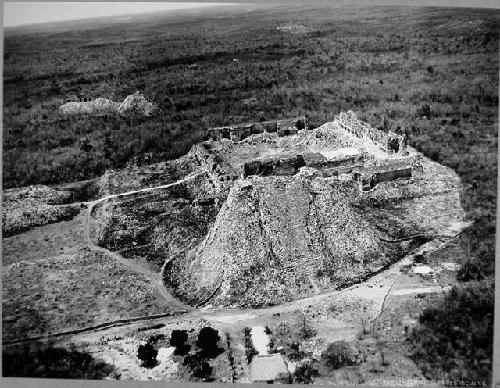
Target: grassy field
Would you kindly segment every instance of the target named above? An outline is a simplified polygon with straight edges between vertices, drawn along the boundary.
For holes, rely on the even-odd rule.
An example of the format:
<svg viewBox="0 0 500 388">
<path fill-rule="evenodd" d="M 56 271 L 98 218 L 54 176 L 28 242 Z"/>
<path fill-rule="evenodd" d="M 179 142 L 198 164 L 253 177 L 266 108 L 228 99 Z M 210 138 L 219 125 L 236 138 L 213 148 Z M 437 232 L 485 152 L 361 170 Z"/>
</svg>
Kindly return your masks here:
<svg viewBox="0 0 500 388">
<path fill-rule="evenodd" d="M 424 369 L 428 377 L 455 376 L 446 359 L 469 360 L 476 356 L 465 351 L 461 341 L 467 340 L 467 332 L 476 331 L 482 337 L 474 340 L 482 361 L 491 356 L 491 321 L 473 313 L 468 322 L 454 322 L 462 328 L 455 334 L 448 332 L 449 328 L 433 324 L 430 316 L 440 317 L 455 313 L 467 303 L 490 307 L 492 292 L 481 293 L 485 298 L 471 298 L 486 287 L 491 291 L 493 278 L 497 178 L 498 46 L 500 11 L 479 9 L 398 7 L 329 8 L 246 6 L 224 14 L 195 15 L 172 18 L 139 19 L 127 24 L 94 25 L 69 32 L 62 30 L 25 35 L 7 32 L 5 38 L 3 183 L 6 188 L 38 183 L 53 184 L 98 177 L 107 169 L 171 159 L 186 153 L 191 145 L 205 138 L 205 130 L 210 126 L 306 114 L 314 126 L 331 119 L 342 109 L 351 109 L 374 126 L 408 134 L 410 144 L 430 158 L 456 170 L 464 182 L 462 203 L 474 225 L 463 237 L 459 255 L 478 268 L 484 280 L 465 284 L 458 292 L 456 304 L 438 303 L 434 312 L 422 317 L 420 337 L 439 338 L 442 348 L 431 348 L 414 338 L 415 362 Z M 119 101 L 137 90 L 143 91 L 147 98 L 158 103 L 163 112 L 159 117 L 144 119 L 126 119 L 110 115 L 64 117 L 56 110 L 66 96 L 81 93 L 94 97 L 107 97 Z M 482 379 L 489 367 L 487 361 L 475 369 Z M 437 353 L 444 361 L 426 369 Z"/>
</svg>

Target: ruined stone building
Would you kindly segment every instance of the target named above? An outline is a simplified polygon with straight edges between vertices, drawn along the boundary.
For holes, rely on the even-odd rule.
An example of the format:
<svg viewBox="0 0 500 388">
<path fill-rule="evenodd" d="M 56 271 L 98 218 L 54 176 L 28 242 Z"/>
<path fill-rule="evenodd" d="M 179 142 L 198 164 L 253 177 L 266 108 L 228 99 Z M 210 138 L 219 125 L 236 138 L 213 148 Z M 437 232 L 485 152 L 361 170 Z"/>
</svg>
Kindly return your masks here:
<svg viewBox="0 0 500 388">
<path fill-rule="evenodd" d="M 418 165 L 414 157 L 408 156 L 406 136 L 390 132 L 385 132 L 374 128 L 358 119 L 352 111 L 337 114 L 334 122 L 342 130 L 358 139 L 353 145 L 333 150 L 324 150 L 317 152 L 294 153 L 284 152 L 261 156 L 243 162 L 239 171 L 231 166 L 220 163 L 209 153 L 201 152 L 197 157 L 207 165 L 215 184 L 222 185 L 240 178 L 244 178 L 252 176 L 285 176 L 295 175 L 304 167 L 314 168 L 324 177 L 336 177 L 340 179 L 359 182 L 359 188 L 363 191 L 368 191 L 373 189 L 380 183 L 402 178 L 411 178 L 414 170 Z M 239 142 L 252 135 L 264 133 L 275 133 L 280 137 L 291 136 L 308 127 L 304 116 L 292 119 L 268 121 L 213 128 L 208 129 L 209 137 L 213 140 L 228 139 L 235 143 Z M 366 151 L 363 146 L 367 142 L 373 143 L 386 154 L 386 158 L 375 157 L 370 151 Z"/>
<path fill-rule="evenodd" d="M 406 152 L 407 140 L 405 135 L 399 135 L 391 131 L 387 133 L 371 127 L 370 125 L 358 119 L 352 110 L 347 112 L 342 112 L 335 117 L 335 121 L 345 130 L 349 133 L 359 138 L 368 138 L 380 147 L 385 152 L 390 154 L 394 153 L 404 155 Z"/>
<path fill-rule="evenodd" d="M 259 134 L 265 132 L 272 133 L 276 133 L 280 136 L 287 136 L 296 134 L 300 130 L 307 128 L 307 119 L 302 116 L 301 117 L 290 119 L 266 121 L 262 122 L 242 124 L 220 127 L 208 128 L 208 134 L 210 139 L 213 140 L 229 139 L 234 142 L 240 141 L 252 135 Z"/>
<path fill-rule="evenodd" d="M 83 94 L 79 94 L 78 97 L 78 101 L 81 102 L 91 102 L 93 99 L 90 97 Z"/>
</svg>

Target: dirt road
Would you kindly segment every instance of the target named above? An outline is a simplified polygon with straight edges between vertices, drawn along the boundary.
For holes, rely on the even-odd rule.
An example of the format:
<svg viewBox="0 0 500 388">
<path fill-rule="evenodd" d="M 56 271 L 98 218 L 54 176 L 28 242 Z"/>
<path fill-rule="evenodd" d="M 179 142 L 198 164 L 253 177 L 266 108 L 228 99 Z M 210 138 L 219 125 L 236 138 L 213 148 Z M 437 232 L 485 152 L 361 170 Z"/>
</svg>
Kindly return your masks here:
<svg viewBox="0 0 500 388">
<path fill-rule="evenodd" d="M 157 290 L 164 300 L 174 309 L 186 310 L 190 310 L 193 308 L 172 296 L 165 286 L 161 278 L 161 274 L 153 272 L 150 268 L 142 264 L 132 260 L 126 259 L 117 252 L 113 252 L 94 243 L 90 234 L 92 219 L 92 212 L 95 206 L 106 201 L 113 199 L 120 199 L 129 196 L 159 190 L 166 189 L 192 180 L 205 172 L 203 171 L 198 173 L 194 174 L 175 182 L 164 185 L 129 191 L 124 193 L 108 195 L 88 203 L 85 231 L 86 241 L 87 246 L 92 250 L 106 255 L 110 257 L 134 272 L 139 273 L 147 277 L 155 286 Z"/>
</svg>

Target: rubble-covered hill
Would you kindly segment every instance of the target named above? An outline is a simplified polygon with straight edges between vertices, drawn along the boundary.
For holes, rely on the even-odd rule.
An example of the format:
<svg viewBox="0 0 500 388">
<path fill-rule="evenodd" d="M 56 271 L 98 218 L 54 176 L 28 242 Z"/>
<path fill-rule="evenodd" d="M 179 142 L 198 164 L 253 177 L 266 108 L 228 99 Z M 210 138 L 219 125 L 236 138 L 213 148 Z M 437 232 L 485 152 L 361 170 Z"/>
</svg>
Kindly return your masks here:
<svg viewBox="0 0 500 388">
<path fill-rule="evenodd" d="M 397 250 L 381 241 L 382 234 L 350 205 L 350 198 L 357 195 L 357 187 L 351 182 L 340 183 L 331 179 L 317 177 L 307 169 L 292 177 L 270 177 L 250 179 L 236 184 L 232 189 L 213 226 L 204 241 L 181 260 L 172 261 L 165 270 L 165 275 L 176 288 L 178 295 L 196 305 L 216 293 L 211 303 L 259 306 L 281 302 L 307 295 L 321 287 L 340 287 L 372 273 L 392 260 Z"/>
<path fill-rule="evenodd" d="M 382 183 L 372 192 L 361 192 L 355 182 L 321 177 L 316 170 L 305 167 L 295 176 L 254 177 L 239 181 L 234 185 L 207 236 L 200 244 L 179 260 L 170 261 L 164 272 L 165 281 L 173 287 L 179 297 L 195 305 L 209 301 L 214 305 L 261 306 L 292 300 L 329 289 L 341 288 L 361 280 L 400 258 L 416 245 L 445 233 L 446 228 L 463 218 L 458 189 L 460 181 L 452 171 L 431 161 L 423 160 L 423 172 L 417 174 L 410 180 L 398 180 Z"/>
<path fill-rule="evenodd" d="M 437 238 L 464 216 L 460 201 L 460 179 L 453 171 L 423 157 L 409 147 L 406 155 L 391 156 L 379 150 L 372 141 L 350 135 L 334 122 L 313 130 L 301 130 L 295 135 L 282 137 L 264 132 L 236 142 L 225 139 L 205 142 L 194 146 L 188 154 L 168 166 L 179 177 L 185 172 L 200 174 L 196 179 L 165 190 L 110 201 L 95 207 L 93 234 L 98 243 L 127 257 L 139 259 L 146 258 L 162 271 L 165 284 L 181 299 L 193 305 L 260 306 L 279 303 L 358 282 L 397 260 L 416 246 L 430 239 Z M 120 192 L 148 184 L 138 172 L 132 174 L 115 172 L 98 181 L 100 192 Z M 383 171 L 391 162 L 394 170 L 412 168 L 412 175 L 401 177 L 382 172 L 376 184 L 366 188 L 363 179 L 371 171 Z M 169 177 L 160 177 L 164 167 L 150 173 L 153 180 L 173 182 Z M 258 162 L 257 175 L 247 175 L 248 166 Z M 302 156 L 307 166 L 295 165 Z"/>
<path fill-rule="evenodd" d="M 157 190 L 150 193 L 139 193 L 123 198 L 115 198 L 98 204 L 93 210 L 91 225 L 91 234 L 94 241 L 98 244 L 112 251 L 117 251 L 123 256 L 137 259 L 146 259 L 159 273 L 166 260 L 176 260 L 201 240 L 206 235 L 218 212 L 221 203 L 224 199 L 214 189 L 206 174 L 202 170 L 184 182 L 165 189 Z"/>
</svg>

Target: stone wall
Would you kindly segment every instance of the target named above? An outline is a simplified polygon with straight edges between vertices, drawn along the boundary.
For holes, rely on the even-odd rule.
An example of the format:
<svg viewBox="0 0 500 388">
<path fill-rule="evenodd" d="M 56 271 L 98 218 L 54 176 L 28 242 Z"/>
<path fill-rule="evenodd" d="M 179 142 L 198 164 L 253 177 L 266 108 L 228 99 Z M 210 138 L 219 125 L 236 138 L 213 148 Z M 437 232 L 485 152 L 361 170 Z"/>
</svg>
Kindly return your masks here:
<svg viewBox="0 0 500 388">
<path fill-rule="evenodd" d="M 243 140 L 249 136 L 265 132 L 272 133 L 277 132 L 279 136 L 295 135 L 299 130 L 307 128 L 307 119 L 302 116 L 296 118 L 290 119 L 266 121 L 262 122 L 241 124 L 221 127 L 208 128 L 208 135 L 211 140 L 220 140 L 224 138 L 237 142 Z"/>
<path fill-rule="evenodd" d="M 390 181 L 401 178 L 408 178 L 412 177 L 415 158 L 411 157 L 400 160 L 393 161 L 374 166 L 358 168 L 353 171 L 353 179 L 360 182 L 360 187 L 362 191 L 367 191 L 373 189 L 378 183 Z"/>
<path fill-rule="evenodd" d="M 300 168 L 306 165 L 302 156 L 300 154 L 295 156 L 271 157 L 252 161 L 244 164 L 243 175 L 246 177 L 254 175 L 267 176 L 275 175 L 279 176 L 290 175 L 294 175 L 298 172 Z"/>
<path fill-rule="evenodd" d="M 279 175 L 294 175 L 299 172 L 300 168 L 305 166 L 313 168 L 321 172 L 321 175 L 326 177 L 337 176 L 344 173 L 351 173 L 354 169 L 363 167 L 366 156 L 365 154 L 349 155 L 333 159 L 329 159 L 320 153 L 307 153 L 302 155 L 284 156 L 277 155 L 273 157 L 262 158 L 245 163 L 243 167 L 243 176 L 246 177 L 256 175 L 264 176 Z"/>
</svg>

